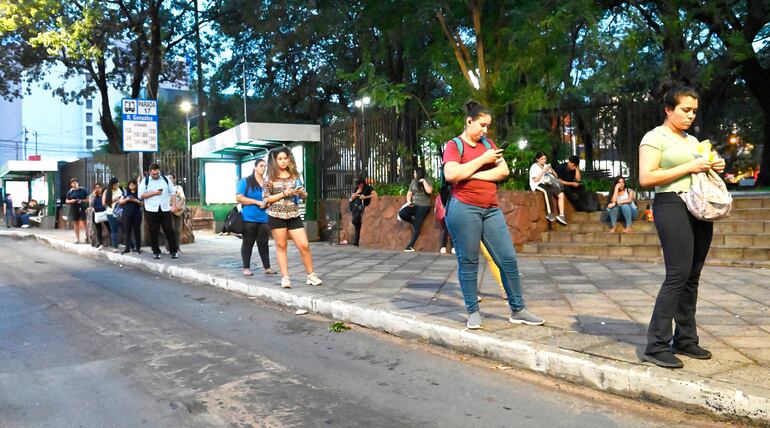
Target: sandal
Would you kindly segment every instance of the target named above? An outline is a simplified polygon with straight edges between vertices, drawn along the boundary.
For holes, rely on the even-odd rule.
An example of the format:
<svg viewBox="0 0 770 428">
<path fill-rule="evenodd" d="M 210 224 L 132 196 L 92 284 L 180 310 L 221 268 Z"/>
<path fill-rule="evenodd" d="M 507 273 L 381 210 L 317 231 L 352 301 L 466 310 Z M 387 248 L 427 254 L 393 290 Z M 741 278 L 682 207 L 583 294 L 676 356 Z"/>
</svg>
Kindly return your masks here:
<svg viewBox="0 0 770 428">
<path fill-rule="evenodd" d="M 243 271 L 242 271 L 244 276 L 252 276 L 253 274 L 253 272 L 251 270 L 247 269 L 243 269 Z"/>
<path fill-rule="evenodd" d="M 278 273 L 270 268 L 266 268 L 265 270 L 264 268 L 264 274 L 271 275 Z"/>
</svg>

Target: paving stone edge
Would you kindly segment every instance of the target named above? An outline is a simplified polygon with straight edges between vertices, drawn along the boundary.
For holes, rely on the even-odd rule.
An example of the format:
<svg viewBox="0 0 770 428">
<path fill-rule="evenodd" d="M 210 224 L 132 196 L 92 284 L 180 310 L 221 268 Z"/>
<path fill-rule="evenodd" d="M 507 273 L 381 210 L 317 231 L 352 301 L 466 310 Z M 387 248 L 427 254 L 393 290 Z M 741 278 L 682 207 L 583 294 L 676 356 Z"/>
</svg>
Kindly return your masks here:
<svg viewBox="0 0 770 428">
<path fill-rule="evenodd" d="M 74 244 L 63 240 L 27 232 L 0 231 L 0 236 L 28 239 L 33 238 L 52 247 L 81 255 L 107 259 L 113 262 L 184 280 L 240 293 L 287 307 L 312 311 L 328 317 L 387 332 L 396 336 L 419 339 L 435 344 L 499 361 L 505 364 L 631 398 L 641 397 L 671 404 L 685 409 L 706 411 L 722 418 L 747 419 L 770 426 L 770 395 L 767 390 L 745 386 L 738 386 L 725 382 L 648 366 L 640 366 L 527 341 L 514 341 L 500 337 L 492 333 L 477 332 L 430 323 L 413 314 L 359 306 L 355 304 L 313 295 L 298 295 L 273 286 L 254 284 L 218 277 L 192 269 L 143 260 L 135 256 L 102 251 L 90 246 Z"/>
</svg>

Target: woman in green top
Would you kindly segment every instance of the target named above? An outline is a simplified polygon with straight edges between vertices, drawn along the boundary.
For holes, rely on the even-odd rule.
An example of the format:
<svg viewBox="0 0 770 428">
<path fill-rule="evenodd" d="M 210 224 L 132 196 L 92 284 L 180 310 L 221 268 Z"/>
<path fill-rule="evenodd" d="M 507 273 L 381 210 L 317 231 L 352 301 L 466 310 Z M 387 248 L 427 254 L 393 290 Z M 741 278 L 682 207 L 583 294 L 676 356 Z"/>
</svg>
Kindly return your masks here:
<svg viewBox="0 0 770 428">
<path fill-rule="evenodd" d="M 653 207 L 654 221 L 662 247 L 666 272 L 666 276 L 658 294 L 648 330 L 648 342 L 643 359 L 665 368 L 682 368 L 684 363 L 673 354 L 680 354 L 692 358 L 711 359 L 711 353 L 699 346 L 695 317 L 700 273 L 709 250 L 713 233 L 713 223 L 695 219 L 689 212 L 680 195 L 689 191 L 692 173 L 706 172 L 710 169 L 720 172 L 724 171 L 725 163 L 721 158 L 711 163 L 708 159 L 695 156 L 697 139 L 686 133 L 694 121 L 698 108 L 698 94 L 691 88 L 676 84 L 666 87 L 663 99 L 666 118 L 663 124 L 648 132 L 641 141 L 639 149 L 639 180 L 642 187 L 655 187 L 655 197 Z M 676 330 L 672 332 L 672 321 L 676 322 Z"/>
<path fill-rule="evenodd" d="M 399 211 L 399 219 L 407 222 L 411 224 L 413 229 L 411 238 L 404 251 L 409 252 L 414 252 L 413 247 L 419 237 L 421 226 L 428 214 L 430 213 L 432 205 L 431 196 L 433 188 L 430 182 L 425 176 L 425 170 L 422 168 L 415 168 L 413 175 L 414 179 L 411 181 L 407 195 L 407 205 Z"/>
</svg>

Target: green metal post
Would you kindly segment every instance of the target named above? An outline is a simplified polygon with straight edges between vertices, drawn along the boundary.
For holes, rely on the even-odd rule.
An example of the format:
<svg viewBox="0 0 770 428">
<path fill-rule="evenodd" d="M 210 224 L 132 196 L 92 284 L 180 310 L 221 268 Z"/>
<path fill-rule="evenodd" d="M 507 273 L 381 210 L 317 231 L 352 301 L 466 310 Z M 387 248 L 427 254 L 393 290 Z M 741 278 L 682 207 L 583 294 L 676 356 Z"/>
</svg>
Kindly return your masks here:
<svg viewBox="0 0 770 428">
<path fill-rule="evenodd" d="M 55 216 L 56 212 L 55 194 L 56 192 L 56 172 L 46 172 L 45 174 L 48 191 L 48 198 L 46 210 L 47 210 L 47 215 L 51 216 Z"/>
<path fill-rule="evenodd" d="M 306 143 L 303 145 L 304 161 L 305 187 L 308 194 L 308 198 L 306 202 L 306 209 L 305 220 L 313 221 L 318 220 L 318 207 L 319 199 L 317 181 L 317 174 L 318 170 L 317 165 L 318 161 L 316 157 L 316 143 Z"/>
</svg>

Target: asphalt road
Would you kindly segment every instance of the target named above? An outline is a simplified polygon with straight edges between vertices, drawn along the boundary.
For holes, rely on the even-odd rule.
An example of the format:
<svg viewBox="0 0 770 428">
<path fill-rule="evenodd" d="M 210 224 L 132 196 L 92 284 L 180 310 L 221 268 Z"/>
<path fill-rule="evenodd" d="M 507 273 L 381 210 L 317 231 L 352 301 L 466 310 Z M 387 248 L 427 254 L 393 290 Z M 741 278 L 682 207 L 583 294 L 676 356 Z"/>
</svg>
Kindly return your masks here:
<svg viewBox="0 0 770 428">
<path fill-rule="evenodd" d="M 32 242 L 0 238 L 0 427 L 147 427 L 260 426 L 471 427 L 642 427 L 709 423 L 697 418 L 547 380 L 509 370 L 495 369 L 493 363 L 356 328 L 339 334 L 327 331 L 331 321 L 311 315 L 300 316 L 233 293 L 177 282 L 98 260 L 81 258 Z"/>
</svg>

